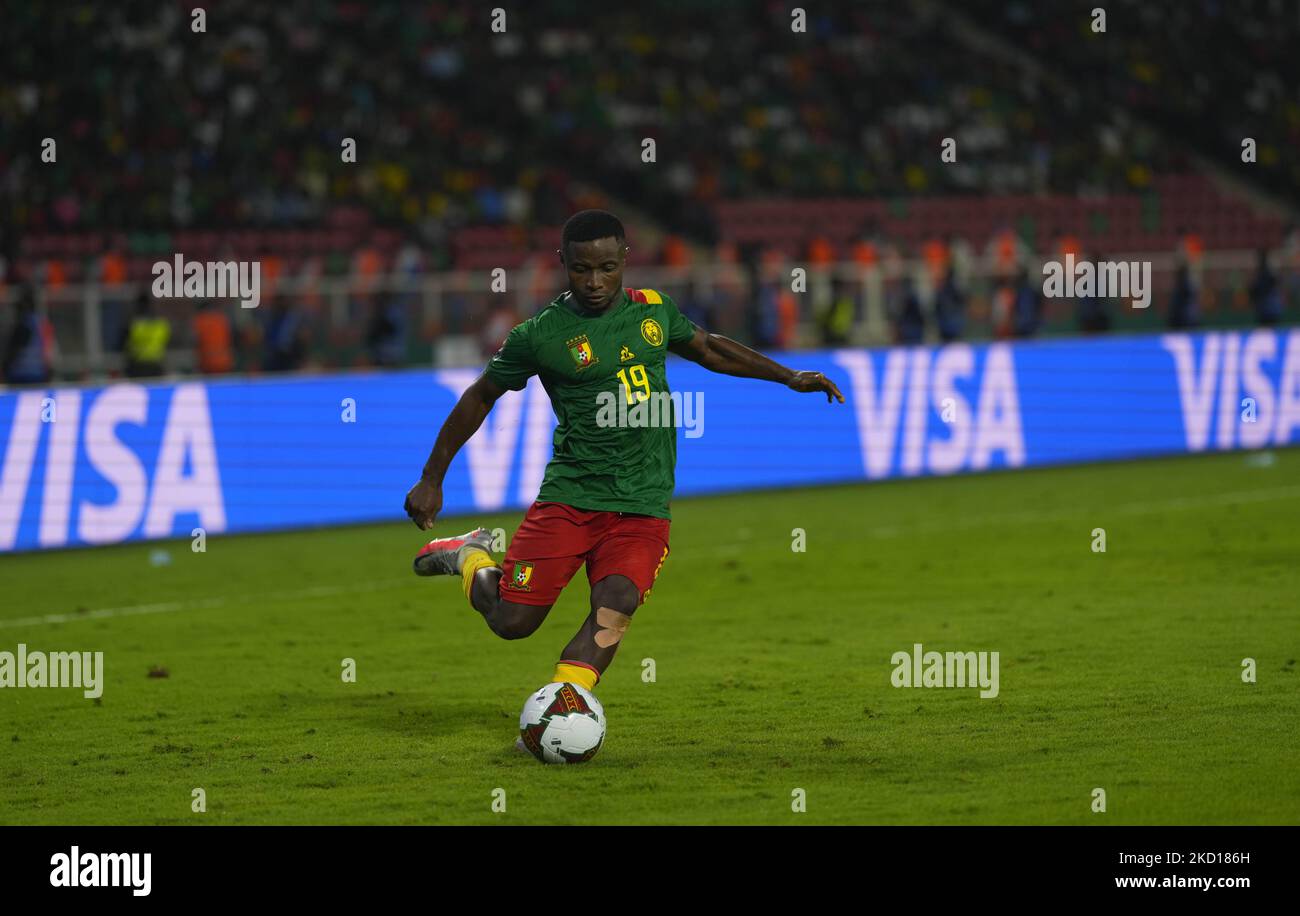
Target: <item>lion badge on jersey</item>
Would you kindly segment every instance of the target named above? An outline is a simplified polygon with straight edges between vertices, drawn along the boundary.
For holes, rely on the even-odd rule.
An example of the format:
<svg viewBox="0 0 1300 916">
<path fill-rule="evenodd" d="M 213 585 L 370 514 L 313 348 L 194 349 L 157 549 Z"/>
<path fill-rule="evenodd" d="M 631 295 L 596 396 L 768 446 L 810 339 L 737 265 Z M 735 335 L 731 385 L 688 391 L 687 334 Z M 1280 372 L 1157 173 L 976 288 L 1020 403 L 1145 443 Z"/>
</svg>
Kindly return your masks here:
<svg viewBox="0 0 1300 916">
<path fill-rule="evenodd" d="M 652 318 L 648 318 L 643 320 L 640 327 L 643 338 L 651 345 L 656 347 L 661 345 L 663 341 L 663 333 L 662 328 L 658 322 Z"/>
</svg>

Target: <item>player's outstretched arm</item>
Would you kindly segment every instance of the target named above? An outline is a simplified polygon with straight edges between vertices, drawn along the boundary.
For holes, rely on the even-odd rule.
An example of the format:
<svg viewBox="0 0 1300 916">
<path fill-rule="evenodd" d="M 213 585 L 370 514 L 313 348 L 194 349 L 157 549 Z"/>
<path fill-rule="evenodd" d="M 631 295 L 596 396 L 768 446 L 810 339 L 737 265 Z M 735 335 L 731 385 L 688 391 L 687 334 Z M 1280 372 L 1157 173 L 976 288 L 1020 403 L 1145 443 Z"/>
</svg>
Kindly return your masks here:
<svg viewBox="0 0 1300 916">
<path fill-rule="evenodd" d="M 468 440 L 479 428 L 495 403 L 505 391 L 484 374 L 467 388 L 444 423 L 418 482 L 407 493 L 404 509 L 420 529 L 431 528 L 442 505 L 442 482 L 453 458 Z"/>
<path fill-rule="evenodd" d="M 836 399 L 842 404 L 845 400 L 836 385 L 820 372 L 792 370 L 729 338 L 697 328 L 692 338 L 679 344 L 669 346 L 671 351 L 712 371 L 733 376 L 773 381 L 800 392 L 825 392 L 829 403 Z"/>
</svg>

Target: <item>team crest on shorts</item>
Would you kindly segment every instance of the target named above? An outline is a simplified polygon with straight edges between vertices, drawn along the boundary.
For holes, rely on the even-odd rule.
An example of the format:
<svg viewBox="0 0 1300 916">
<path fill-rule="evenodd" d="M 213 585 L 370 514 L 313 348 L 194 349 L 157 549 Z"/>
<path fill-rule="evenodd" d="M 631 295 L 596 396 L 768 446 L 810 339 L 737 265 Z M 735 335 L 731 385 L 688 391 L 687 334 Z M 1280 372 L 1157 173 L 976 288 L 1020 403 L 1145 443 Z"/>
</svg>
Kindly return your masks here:
<svg viewBox="0 0 1300 916">
<path fill-rule="evenodd" d="M 597 363 L 599 358 L 594 355 L 588 336 L 584 334 L 566 341 L 566 346 L 579 371 Z"/>
<path fill-rule="evenodd" d="M 655 319 L 647 318 L 641 324 L 640 328 L 643 338 L 653 346 L 659 346 L 663 341 L 663 334 L 661 326 Z"/>
<path fill-rule="evenodd" d="M 518 590 L 531 591 L 530 581 L 534 570 L 533 564 L 524 562 L 516 562 L 514 573 L 509 583 L 508 587 Z"/>
</svg>

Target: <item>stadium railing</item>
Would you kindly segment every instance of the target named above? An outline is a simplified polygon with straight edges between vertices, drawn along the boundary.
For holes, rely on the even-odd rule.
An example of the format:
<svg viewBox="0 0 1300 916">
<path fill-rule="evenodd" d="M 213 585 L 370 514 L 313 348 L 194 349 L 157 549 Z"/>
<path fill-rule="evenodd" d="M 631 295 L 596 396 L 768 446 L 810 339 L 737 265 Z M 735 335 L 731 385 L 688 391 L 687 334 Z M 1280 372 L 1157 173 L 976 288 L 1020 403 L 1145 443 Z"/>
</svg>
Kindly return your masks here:
<svg viewBox="0 0 1300 916">
<path fill-rule="evenodd" d="M 530 316 L 564 287 L 564 279 L 557 267 L 525 267 L 508 274 L 505 292 L 494 292 L 488 271 L 277 279 L 273 289 L 263 289 L 259 308 L 243 310 L 233 298 L 227 311 L 239 339 L 237 370 L 256 370 L 261 365 L 257 331 L 274 298 L 287 299 L 302 315 L 314 341 L 304 368 L 368 365 L 366 329 L 376 302 L 391 301 L 400 317 L 401 365 L 430 365 L 449 368 L 480 364 L 499 344 L 509 326 Z M 807 268 L 806 291 L 792 294 L 796 318 L 789 336 L 770 345 L 799 349 L 822 345 L 817 318 L 830 304 L 836 280 L 846 284 L 854 299 L 854 316 L 847 342 L 858 346 L 892 343 L 892 318 L 900 304 L 905 278 L 911 277 L 927 316 L 927 340 L 935 336 L 932 308 L 935 279 L 920 259 L 898 259 L 869 269 L 853 262 Z M 138 293 L 149 292 L 149 284 L 82 284 L 37 287 L 37 309 L 51 320 L 58 348 L 56 379 L 100 380 L 121 371 L 122 359 L 116 348 Z M 793 259 L 765 264 L 753 274 L 737 263 L 708 263 L 684 267 L 638 266 L 627 269 L 626 283 L 670 294 L 686 313 L 712 330 L 752 342 L 761 290 L 791 292 L 792 270 L 804 265 Z M 1207 251 L 1195 269 L 1203 326 L 1236 327 L 1254 323 L 1248 291 L 1256 269 L 1256 251 Z M 1145 331 L 1162 327 L 1180 258 L 1171 252 L 1107 252 L 1105 260 L 1150 261 L 1152 289 L 1150 307 L 1138 309 L 1125 302 L 1111 302 L 1112 331 Z M 995 292 L 1004 279 L 978 256 L 960 282 L 968 298 L 964 338 L 976 340 L 998 336 Z M 198 300 L 158 299 L 158 311 L 173 324 L 166 365 L 169 372 L 188 373 L 197 370 L 190 325 Z M 1045 299 L 1042 332 L 1046 334 L 1075 332 L 1073 299 Z M 1300 272 L 1274 251 L 1270 262 L 1278 278 L 1289 318 L 1300 304 Z M 1043 255 L 1034 255 L 1027 263 L 1030 281 L 1041 291 Z M 7 307 L 18 295 L 12 284 L 2 293 Z M 0 333 L 6 333 L 13 310 L 6 307 Z"/>
</svg>

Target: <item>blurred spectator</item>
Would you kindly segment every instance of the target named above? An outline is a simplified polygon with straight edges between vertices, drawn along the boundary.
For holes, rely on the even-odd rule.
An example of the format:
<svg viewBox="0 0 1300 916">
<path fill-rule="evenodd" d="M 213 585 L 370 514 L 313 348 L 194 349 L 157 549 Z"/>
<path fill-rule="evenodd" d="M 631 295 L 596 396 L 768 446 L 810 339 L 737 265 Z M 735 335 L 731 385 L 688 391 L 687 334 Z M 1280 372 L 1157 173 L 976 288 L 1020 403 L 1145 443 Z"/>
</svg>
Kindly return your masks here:
<svg viewBox="0 0 1300 916">
<path fill-rule="evenodd" d="M 1010 280 L 1004 282 L 998 282 L 992 292 L 990 302 L 990 318 L 994 336 L 999 339 L 1006 339 L 1012 337 L 1014 333 L 1014 302 L 1015 290 Z"/>
<path fill-rule="evenodd" d="M 269 311 L 265 324 L 263 369 L 270 372 L 291 371 L 301 368 L 307 351 L 307 329 L 301 312 L 292 306 L 287 298 L 282 297 L 275 300 Z"/>
<path fill-rule="evenodd" d="M 944 343 L 960 339 L 964 329 L 966 301 L 965 294 L 958 288 L 954 269 L 950 266 L 935 296 L 935 314 L 940 336 Z"/>
<path fill-rule="evenodd" d="M 1258 263 L 1256 273 L 1250 287 L 1250 295 L 1257 322 L 1262 325 L 1270 326 L 1280 322 L 1283 311 L 1278 279 L 1269 266 L 1269 255 L 1266 249 L 1260 248 L 1258 252 Z"/>
<path fill-rule="evenodd" d="M 105 251 L 98 265 L 98 279 L 103 285 L 100 308 L 101 344 L 105 349 L 116 349 L 125 332 L 127 317 L 127 293 L 124 287 L 128 279 L 127 272 L 126 243 L 121 233 L 112 233 L 105 240 Z"/>
<path fill-rule="evenodd" d="M 393 367 L 403 365 L 406 357 L 406 314 L 399 297 L 392 295 L 379 295 L 375 299 L 365 337 L 366 348 L 372 364 L 381 367 Z"/>
<path fill-rule="evenodd" d="M 923 343 L 925 323 L 923 310 L 913 277 L 909 274 L 903 277 L 901 285 L 900 302 L 895 324 L 895 335 L 897 343 L 901 345 L 917 345 Z"/>
<path fill-rule="evenodd" d="M 693 291 L 689 291 L 684 296 L 676 301 L 683 315 L 698 326 L 713 331 L 719 331 L 713 316 L 714 303 L 697 296 Z M 716 289 L 713 296 L 717 295 Z"/>
<path fill-rule="evenodd" d="M 1076 305 L 1076 315 L 1079 330 L 1088 333 L 1098 333 L 1108 331 L 1111 326 L 1111 318 L 1109 304 L 1109 300 L 1095 295 L 1078 297 Z M 1093 252 L 1091 256 L 1092 263 L 1099 264 L 1105 259 L 1099 252 Z"/>
<path fill-rule="evenodd" d="M 380 276 L 385 270 L 384 258 L 372 232 L 371 237 L 367 244 L 357 251 L 352 261 L 352 272 L 353 280 L 364 294 L 373 290 Z"/>
<path fill-rule="evenodd" d="M 882 260 L 882 239 L 876 227 L 870 223 L 866 223 L 860 230 L 857 239 L 851 247 L 851 259 L 864 271 L 879 267 Z"/>
<path fill-rule="evenodd" d="M 749 251 L 746 268 L 750 271 L 751 287 L 755 292 L 755 303 L 751 313 L 753 320 L 752 335 L 757 347 L 783 349 L 792 345 L 798 318 L 798 302 L 784 280 L 790 275 L 785 269 L 781 252 L 769 247 L 761 252 Z"/>
<path fill-rule="evenodd" d="M 874 331 L 881 330 L 875 327 L 875 321 L 889 313 L 889 298 L 886 291 L 887 278 L 898 276 L 901 272 L 901 255 L 896 245 L 884 237 L 875 221 L 866 220 L 859 231 L 858 238 L 851 248 L 851 256 L 858 269 L 862 284 L 863 298 L 860 309 L 866 325 Z"/>
<path fill-rule="evenodd" d="M 839 346 L 849 342 L 850 335 L 856 316 L 857 305 L 853 285 L 837 277 L 833 282 L 831 302 L 819 315 L 819 320 L 822 342 L 827 345 Z"/>
<path fill-rule="evenodd" d="M 1034 336 L 1040 328 L 1043 311 L 1043 301 L 1040 290 L 1030 282 L 1028 270 L 1022 266 L 1017 275 L 1012 301 L 1013 331 L 1015 336 L 1021 338 Z"/>
<path fill-rule="evenodd" d="M 121 346 L 124 359 L 125 374 L 129 377 L 156 377 L 164 374 L 164 361 L 171 332 L 170 323 L 158 313 L 154 301 L 147 292 L 141 292 L 137 298 L 134 313 L 124 333 Z"/>
<path fill-rule="evenodd" d="M 1204 241 L 1198 233 L 1192 232 L 1185 227 L 1180 226 L 1177 232 L 1178 240 L 1175 253 L 1180 262 L 1187 265 L 1191 285 L 1197 289 L 1203 287 L 1204 269 Z"/>
<path fill-rule="evenodd" d="M 219 307 L 211 300 L 202 300 L 193 319 L 192 327 L 195 343 L 197 368 L 203 374 L 222 374 L 232 371 L 234 364 L 231 323 L 224 309 Z"/>
<path fill-rule="evenodd" d="M 690 259 L 689 251 L 683 239 L 673 234 L 667 234 L 663 241 L 660 254 L 660 263 L 669 267 L 689 267 Z"/>
<path fill-rule="evenodd" d="M 758 348 L 776 347 L 779 336 L 779 301 L 780 289 L 779 284 L 764 281 L 757 288 L 752 334 Z"/>
<path fill-rule="evenodd" d="M 998 282 L 1009 283 L 1019 267 L 1027 262 L 1029 255 L 1028 248 L 1018 234 L 1008 226 L 1003 226 L 993 233 L 987 244 L 985 254 L 987 267 L 991 276 Z"/>
<path fill-rule="evenodd" d="M 1189 266 L 1184 262 L 1180 262 L 1176 271 L 1175 284 L 1171 298 L 1168 320 L 1169 327 L 1175 329 L 1189 329 L 1199 326 L 1199 299 Z"/>
<path fill-rule="evenodd" d="M 715 255 L 718 266 L 711 301 L 697 303 L 704 320 L 700 321 L 688 314 L 700 326 L 724 335 L 748 340 L 749 329 L 746 325 L 746 315 L 752 308 L 752 295 L 746 283 L 746 273 L 741 264 L 739 251 L 734 243 L 724 242 L 718 246 Z"/>
<path fill-rule="evenodd" d="M 807 251 L 808 264 L 815 268 L 823 268 L 828 267 L 836 261 L 836 253 L 833 245 L 825 236 L 817 235 L 809 241 Z"/>
<path fill-rule="evenodd" d="M 975 254 L 972 246 L 963 236 L 951 235 L 948 240 L 948 249 L 950 261 L 955 272 L 955 279 L 961 289 L 970 289 L 974 277 L 975 265 Z"/>
<path fill-rule="evenodd" d="M 1286 298 L 1294 305 L 1300 302 L 1300 223 L 1292 222 L 1288 226 L 1283 238 L 1281 249 L 1283 284 L 1286 290 Z"/>
<path fill-rule="evenodd" d="M 1051 245 L 1051 250 L 1054 256 L 1058 258 L 1064 263 L 1067 256 L 1072 255 L 1077 261 L 1081 254 L 1082 248 L 1079 238 L 1070 233 L 1064 232 L 1058 229 L 1053 234 Z"/>
<path fill-rule="evenodd" d="M 51 380 L 55 350 L 54 331 L 48 319 L 38 314 L 32 289 L 28 284 L 20 288 L 15 307 L 15 318 L 5 347 L 3 365 L 5 382 L 12 384 L 39 384 Z"/>
<path fill-rule="evenodd" d="M 510 331 L 519 320 L 513 308 L 503 301 L 499 301 L 489 317 L 480 338 L 481 352 L 485 357 L 489 357 L 501 347 Z"/>
<path fill-rule="evenodd" d="M 948 247 L 940 238 L 930 238 L 921 247 L 921 256 L 926 268 L 928 278 L 931 288 L 939 288 L 945 280 L 950 281 L 955 288 L 958 284 L 957 273 L 950 259 Z"/>
</svg>

